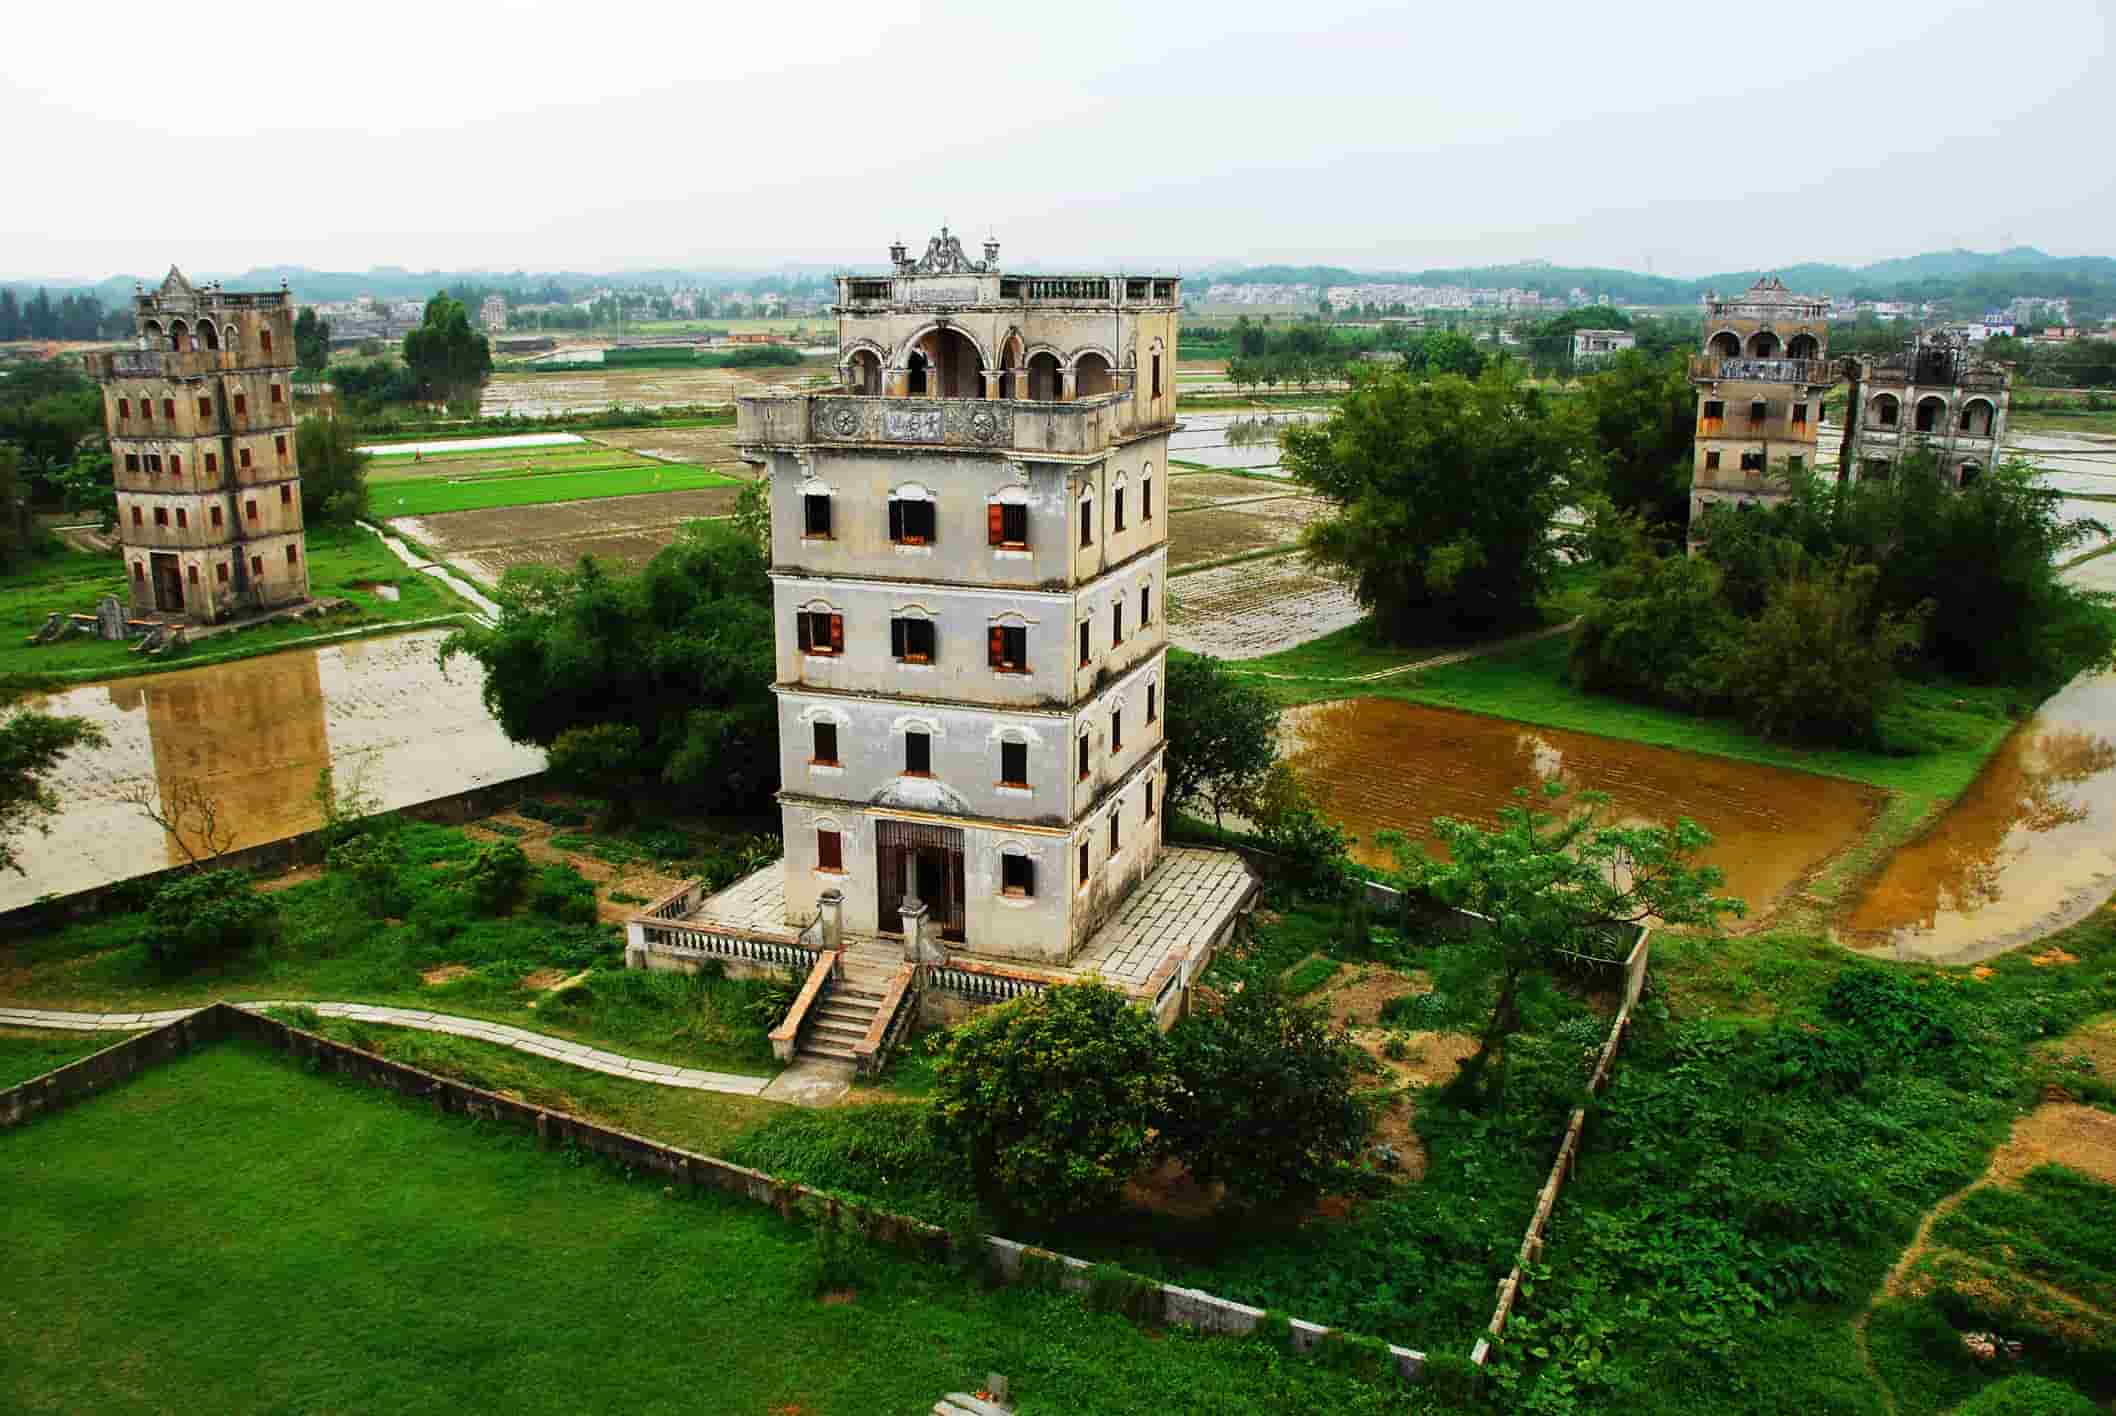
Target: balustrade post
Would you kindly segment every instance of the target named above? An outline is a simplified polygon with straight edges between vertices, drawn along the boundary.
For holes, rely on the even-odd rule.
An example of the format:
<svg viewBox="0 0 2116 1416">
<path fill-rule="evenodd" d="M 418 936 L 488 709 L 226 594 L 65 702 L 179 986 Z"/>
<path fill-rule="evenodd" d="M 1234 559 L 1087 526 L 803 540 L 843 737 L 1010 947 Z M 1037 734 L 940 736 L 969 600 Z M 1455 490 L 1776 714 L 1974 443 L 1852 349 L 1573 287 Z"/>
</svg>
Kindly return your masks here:
<svg viewBox="0 0 2116 1416">
<path fill-rule="evenodd" d="M 839 951 L 842 947 L 842 925 L 843 895 L 841 889 L 831 888 L 823 891 L 819 897 L 819 905 L 822 924 L 822 947 L 827 951 Z"/>
</svg>

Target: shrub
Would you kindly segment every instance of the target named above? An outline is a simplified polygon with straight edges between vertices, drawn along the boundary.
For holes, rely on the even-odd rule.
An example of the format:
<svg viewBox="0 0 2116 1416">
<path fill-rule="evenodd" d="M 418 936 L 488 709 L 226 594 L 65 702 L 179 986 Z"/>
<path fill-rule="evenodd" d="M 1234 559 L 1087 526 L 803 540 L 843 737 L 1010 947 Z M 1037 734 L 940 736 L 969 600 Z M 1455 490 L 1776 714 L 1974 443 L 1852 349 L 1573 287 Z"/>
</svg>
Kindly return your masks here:
<svg viewBox="0 0 2116 1416">
<path fill-rule="evenodd" d="M 1320 1009 L 1294 1003 L 1268 984 L 1256 983 L 1176 1025 L 1169 1039 L 1180 1083 L 1162 1128 L 1165 1142 L 1200 1182 L 1223 1181 L 1248 1205 L 1273 1209 L 1312 1196 L 1341 1168 L 1368 1133 L 1371 1117 L 1353 1093 L 1357 1052 Z"/>
<path fill-rule="evenodd" d="M 347 837 L 326 851 L 326 869 L 345 880 L 355 900 L 368 914 L 378 917 L 402 915 L 407 911 L 407 896 L 400 880 L 401 848 L 394 833 L 369 831 Z"/>
<path fill-rule="evenodd" d="M 932 1121 L 938 1139 L 962 1151 L 981 1190 L 999 1206 L 1033 1215 L 1064 1216 L 1105 1203 L 1158 1152 L 1153 1130 L 1161 1123 L 1173 1084 L 1166 1043 L 1146 1014 L 1113 989 L 1091 982 L 1054 987 L 984 1011 L 958 1027 L 937 1066 Z"/>
<path fill-rule="evenodd" d="M 1877 573 L 1870 567 L 1856 567 L 1837 573 L 1814 573 L 1781 581 L 1772 588 L 1761 615 L 1744 626 L 1740 644 L 1728 662 L 1723 682 L 1728 698 L 1752 728 L 1764 736 L 1785 736 L 1818 741 L 1865 743 L 1876 740 L 1878 719 L 1900 691 L 1896 665 L 1920 642 L 1922 614 L 1897 615 L 1876 610 L 1874 589 Z"/>
<path fill-rule="evenodd" d="M 1342 891 L 1348 875 L 1350 838 L 1342 829 L 1321 815 L 1290 765 L 1281 760 L 1271 766 L 1253 800 L 1243 808 L 1257 824 L 1263 842 L 1276 858 L 1274 870 L 1281 882 L 1302 896 L 1332 896 Z"/>
<path fill-rule="evenodd" d="M 168 973 L 184 973 L 208 961 L 266 945 L 276 932 L 277 912 L 272 900 L 257 893 L 248 874 L 235 869 L 220 869 L 182 874 L 156 891 L 143 937 L 152 960 Z"/>
<path fill-rule="evenodd" d="M 2009 1377 L 1992 1385 L 1958 1408 L 1955 1416 L 2096 1416 L 2103 1408 L 2070 1387 L 2044 1377 L 2024 1373 Z"/>
<path fill-rule="evenodd" d="M 480 846 L 465 873 L 479 912 L 494 915 L 506 914 L 521 898 L 529 875 L 530 863 L 522 849 L 509 839 Z"/>
<path fill-rule="evenodd" d="M 571 924 L 593 924 L 597 916 L 594 886 L 571 867 L 562 865 L 546 865 L 538 871 L 530 897 L 530 906 L 537 913 Z"/>
</svg>

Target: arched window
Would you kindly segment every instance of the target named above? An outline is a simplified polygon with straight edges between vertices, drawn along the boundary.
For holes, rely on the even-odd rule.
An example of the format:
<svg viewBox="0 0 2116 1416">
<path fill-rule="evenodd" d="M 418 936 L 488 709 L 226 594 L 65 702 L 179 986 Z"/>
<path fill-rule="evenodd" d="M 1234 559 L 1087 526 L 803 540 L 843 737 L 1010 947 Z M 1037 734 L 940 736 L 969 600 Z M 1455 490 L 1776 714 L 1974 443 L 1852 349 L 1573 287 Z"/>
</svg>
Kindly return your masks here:
<svg viewBox="0 0 2116 1416">
<path fill-rule="evenodd" d="M 1883 393 L 1876 396 L 1869 405 L 1872 424 L 1877 427 L 1892 428 L 1898 426 L 1900 418 L 1900 401 L 1892 394 Z"/>
<path fill-rule="evenodd" d="M 1805 333 L 1795 334 L 1786 344 L 1786 357 L 1793 359 L 1811 360 L 1819 357 L 1819 344 L 1815 336 Z"/>
<path fill-rule="evenodd" d="M 1075 359 L 1075 397 L 1084 398 L 1115 391 L 1115 378 L 1109 361 L 1098 352 L 1083 352 Z"/>
<path fill-rule="evenodd" d="M 1140 517 L 1142 521 L 1152 521 L 1154 514 L 1154 497 L 1153 464 L 1147 462 L 1142 469 Z"/>
<path fill-rule="evenodd" d="M 171 322 L 169 348 L 176 352 L 186 352 L 192 347 L 188 324 L 180 318 Z"/>
<path fill-rule="evenodd" d="M 1127 478 L 1120 471 L 1115 477 L 1111 490 L 1111 506 L 1110 529 L 1112 535 L 1122 533 L 1127 527 L 1126 509 Z"/>
<path fill-rule="evenodd" d="M 1733 331 L 1722 331 L 1713 335 L 1708 345 L 1708 350 L 1712 356 L 1720 358 L 1737 358 L 1741 352 L 1741 340 Z"/>
<path fill-rule="evenodd" d="M 1750 336 L 1747 345 L 1747 355 L 1751 358 L 1766 359 L 1779 357 L 1781 345 L 1777 336 L 1769 331 L 1758 331 Z"/>
<path fill-rule="evenodd" d="M 852 392 L 862 396 L 878 396 L 882 390 L 882 374 L 880 358 L 871 350 L 856 350 L 848 361 L 848 382 Z"/>
<path fill-rule="evenodd" d="M 932 492 L 917 483 L 906 483 L 892 491 L 887 499 L 889 540 L 898 545 L 918 546 L 933 544 L 937 538 L 937 506 Z"/>
<path fill-rule="evenodd" d="M 1936 396 L 1927 396 L 1918 402 L 1915 412 L 1915 430 L 1922 433 L 1938 431 L 1944 426 L 1945 401 Z"/>
</svg>

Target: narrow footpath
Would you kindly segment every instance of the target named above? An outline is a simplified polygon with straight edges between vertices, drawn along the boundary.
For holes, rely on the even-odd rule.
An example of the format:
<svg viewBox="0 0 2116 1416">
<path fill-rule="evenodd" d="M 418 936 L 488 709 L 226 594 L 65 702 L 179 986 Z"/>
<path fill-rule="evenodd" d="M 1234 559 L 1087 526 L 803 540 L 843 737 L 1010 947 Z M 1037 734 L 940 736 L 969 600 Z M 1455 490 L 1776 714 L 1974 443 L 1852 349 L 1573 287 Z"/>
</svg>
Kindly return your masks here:
<svg viewBox="0 0 2116 1416">
<path fill-rule="evenodd" d="M 363 1004 L 290 1000 L 247 1002 L 237 1005 L 249 1011 L 307 1006 L 323 1017 L 353 1020 L 477 1039 L 605 1074 L 672 1087 L 795 1102 L 808 1105 L 827 1105 L 841 1098 L 850 1085 L 851 1069 L 822 1068 L 830 1076 L 819 1076 L 816 1066 L 790 1068 L 775 1078 L 716 1072 L 640 1060 L 495 1022 L 412 1009 Z M 87 1013 L 29 1009 L 0 1005 L 0 1026 L 93 1032 L 135 1032 L 162 1026 L 188 1016 L 194 1008 L 142 1013 Z"/>
</svg>

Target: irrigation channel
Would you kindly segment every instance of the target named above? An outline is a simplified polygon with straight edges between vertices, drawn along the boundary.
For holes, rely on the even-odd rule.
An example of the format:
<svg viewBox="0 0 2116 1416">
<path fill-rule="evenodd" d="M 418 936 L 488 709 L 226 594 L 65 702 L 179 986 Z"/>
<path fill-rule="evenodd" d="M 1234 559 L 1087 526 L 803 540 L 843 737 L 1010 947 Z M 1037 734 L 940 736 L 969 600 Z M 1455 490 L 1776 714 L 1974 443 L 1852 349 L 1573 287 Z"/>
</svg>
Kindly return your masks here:
<svg viewBox="0 0 2116 1416">
<path fill-rule="evenodd" d="M 39 711 L 87 718 L 106 732 L 107 747 L 68 754 L 50 783 L 64 807 L 45 836 L 29 831 L 16 838 L 25 873 L 0 873 L 0 910 L 27 904 L 46 894 L 64 895 L 184 863 L 184 851 L 127 796 L 146 786 L 168 793 L 182 782 L 198 781 L 233 834 L 230 850 L 279 840 L 322 824 L 314 793 L 320 768 L 331 764 L 341 785 L 356 778 L 384 809 L 402 808 L 541 771 L 542 750 L 510 743 L 482 703 L 483 670 L 475 661 L 457 657 L 443 672 L 436 651 L 445 629 L 356 640 L 185 670 L 87 684 L 26 703 Z"/>
</svg>

